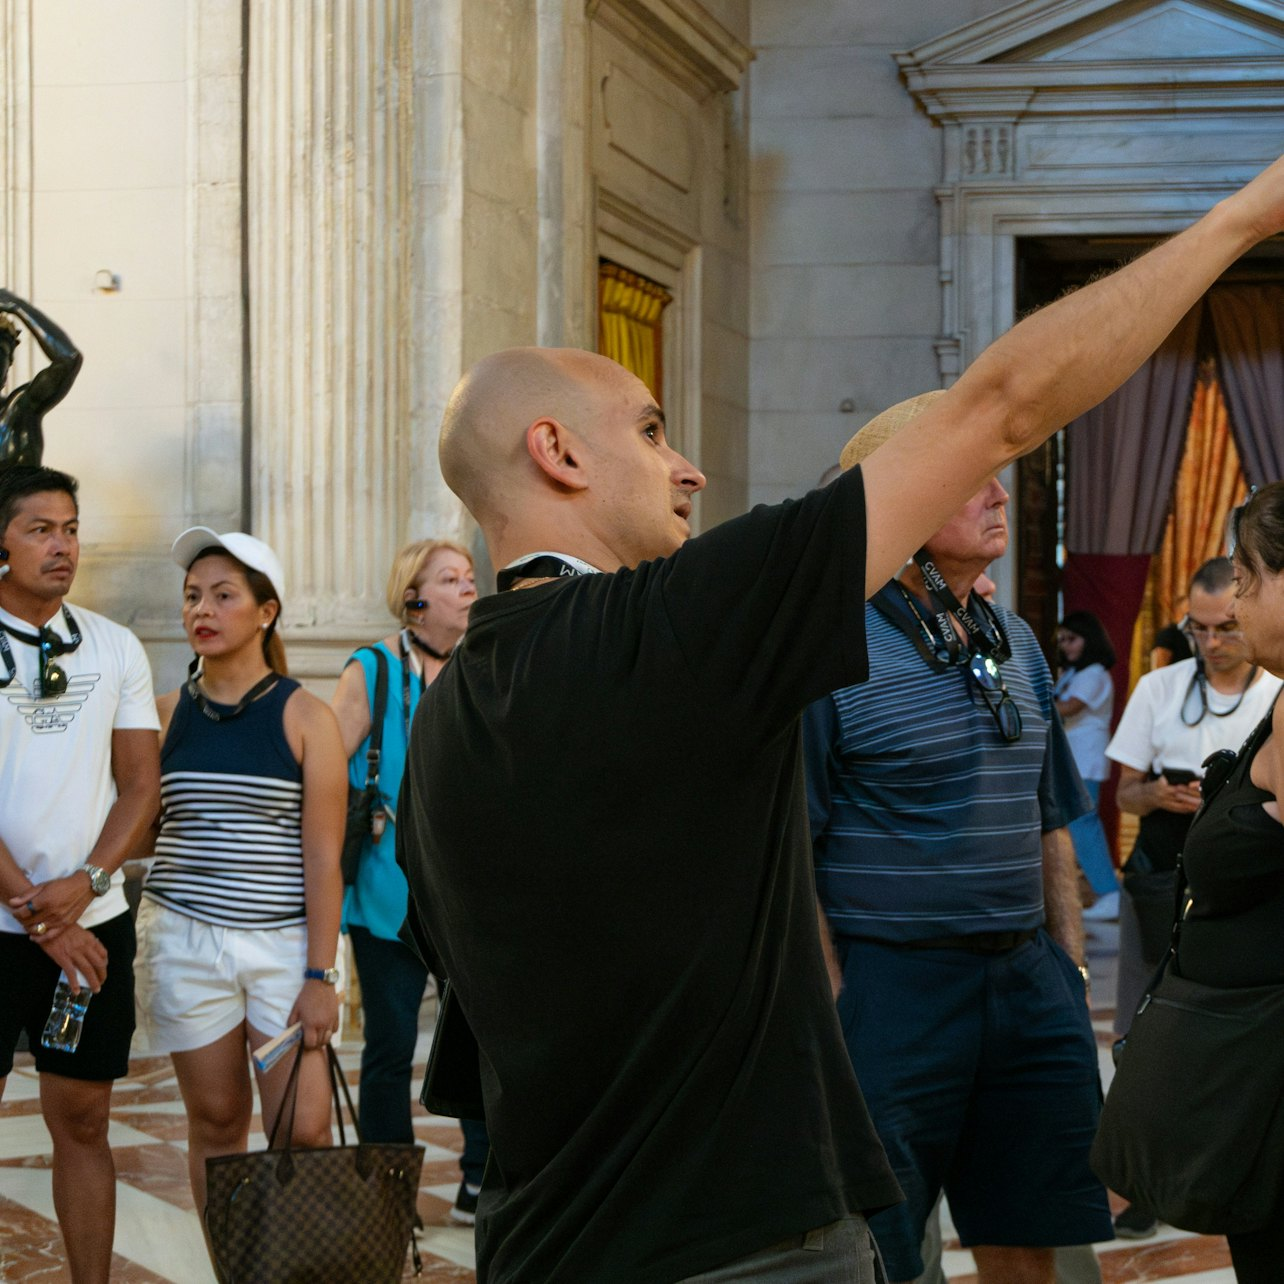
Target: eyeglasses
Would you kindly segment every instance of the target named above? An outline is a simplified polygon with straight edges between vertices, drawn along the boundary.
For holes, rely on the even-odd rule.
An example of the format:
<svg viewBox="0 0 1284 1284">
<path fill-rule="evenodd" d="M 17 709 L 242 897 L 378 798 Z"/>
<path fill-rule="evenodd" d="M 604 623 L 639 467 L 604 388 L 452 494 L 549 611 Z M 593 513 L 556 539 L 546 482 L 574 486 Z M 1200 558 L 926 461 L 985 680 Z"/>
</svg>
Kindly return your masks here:
<svg viewBox="0 0 1284 1284">
<path fill-rule="evenodd" d="M 968 670 L 995 721 L 1004 742 L 1012 743 L 1019 741 L 1022 735 L 1022 722 L 1019 708 L 1008 692 L 998 664 L 993 658 L 973 651 L 968 658 Z"/>
<path fill-rule="evenodd" d="M 1202 642 L 1214 638 L 1220 641 L 1236 641 L 1242 639 L 1243 631 L 1235 621 L 1225 621 L 1215 626 L 1207 626 L 1191 622 L 1187 624 L 1187 632 L 1191 638 L 1198 642 Z"/>
<path fill-rule="evenodd" d="M 45 627 L 40 630 L 39 640 L 40 658 L 40 685 L 39 698 L 59 696 L 68 690 L 68 677 L 66 671 L 53 659 L 72 649 L 51 628 Z"/>
</svg>

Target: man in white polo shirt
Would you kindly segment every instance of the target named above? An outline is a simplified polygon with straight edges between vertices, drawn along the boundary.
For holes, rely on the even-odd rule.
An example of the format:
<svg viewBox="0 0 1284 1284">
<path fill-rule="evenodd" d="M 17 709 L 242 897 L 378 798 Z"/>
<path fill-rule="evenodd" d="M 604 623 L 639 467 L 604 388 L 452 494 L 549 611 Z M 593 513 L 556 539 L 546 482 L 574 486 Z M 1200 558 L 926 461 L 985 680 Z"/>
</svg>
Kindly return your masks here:
<svg viewBox="0 0 1284 1284">
<path fill-rule="evenodd" d="M 75 479 L 51 469 L 24 465 L 0 471 L 0 974 L 6 979 L 0 1005 L 0 1097 L 20 1032 L 25 1029 L 40 1077 L 41 1110 L 53 1139 L 53 1197 L 74 1284 L 107 1284 L 114 1236 L 115 1171 L 107 1139 L 112 1082 L 126 1073 L 133 1026 L 134 933 L 119 868 L 144 836 L 159 808 L 158 724 L 149 667 L 140 643 L 128 630 L 87 609 L 65 603 L 79 563 L 78 516 Z M 75 1051 L 48 1049 L 40 1042 L 61 975 L 93 992 Z"/>
</svg>

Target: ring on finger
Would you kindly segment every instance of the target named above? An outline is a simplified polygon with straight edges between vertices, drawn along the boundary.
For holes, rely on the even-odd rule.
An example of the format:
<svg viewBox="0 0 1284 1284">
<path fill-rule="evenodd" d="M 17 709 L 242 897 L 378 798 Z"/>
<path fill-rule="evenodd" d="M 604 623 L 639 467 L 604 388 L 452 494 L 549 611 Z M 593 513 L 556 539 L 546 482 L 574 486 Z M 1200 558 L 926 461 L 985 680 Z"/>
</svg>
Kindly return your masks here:
<svg viewBox="0 0 1284 1284">
<path fill-rule="evenodd" d="M 48 930 L 47 925 L 43 922 L 38 922 L 33 929 L 33 933 L 38 936 L 43 935 Z"/>
</svg>

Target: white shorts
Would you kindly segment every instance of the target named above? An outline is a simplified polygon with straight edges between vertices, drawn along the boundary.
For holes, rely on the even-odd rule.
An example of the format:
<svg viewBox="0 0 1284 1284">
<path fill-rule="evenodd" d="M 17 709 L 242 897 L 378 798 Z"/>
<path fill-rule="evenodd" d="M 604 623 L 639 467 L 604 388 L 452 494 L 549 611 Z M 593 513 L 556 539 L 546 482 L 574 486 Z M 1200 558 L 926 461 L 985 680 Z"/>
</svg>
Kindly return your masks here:
<svg viewBox="0 0 1284 1284">
<path fill-rule="evenodd" d="M 303 984 L 307 953 L 307 933 L 305 925 L 270 929 L 241 929 L 212 925 L 177 912 L 144 895 L 136 920 L 137 945 L 135 991 L 139 1028 L 152 1055 L 195 1050 L 215 1042 L 244 1021 L 270 1038 L 282 1032 Z M 336 967 L 344 968 L 342 952 L 338 953 Z"/>
</svg>

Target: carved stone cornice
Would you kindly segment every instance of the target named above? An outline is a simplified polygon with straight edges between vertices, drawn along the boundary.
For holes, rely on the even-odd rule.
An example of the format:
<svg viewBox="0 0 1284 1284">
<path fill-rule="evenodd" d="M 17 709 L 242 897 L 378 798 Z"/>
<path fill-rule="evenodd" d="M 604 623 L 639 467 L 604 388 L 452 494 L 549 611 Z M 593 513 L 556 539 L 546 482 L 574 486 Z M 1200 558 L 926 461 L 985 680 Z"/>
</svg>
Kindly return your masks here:
<svg viewBox="0 0 1284 1284">
<path fill-rule="evenodd" d="M 586 0 L 585 15 L 611 29 L 679 79 L 689 81 L 705 92 L 727 92 L 737 89 L 755 53 L 708 12 L 697 0 Z"/>
<path fill-rule="evenodd" d="M 1274 0 L 1152 0 L 1027 0 L 895 56 L 909 89 L 931 116 L 945 123 L 979 118 L 1004 119 L 1083 115 L 1140 115 L 1181 112 L 1248 114 L 1279 111 L 1284 95 L 1284 15 Z"/>
</svg>

